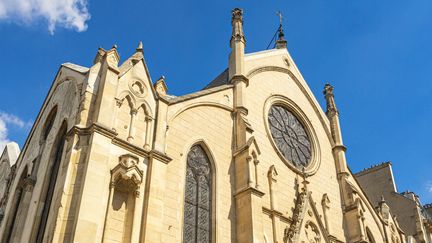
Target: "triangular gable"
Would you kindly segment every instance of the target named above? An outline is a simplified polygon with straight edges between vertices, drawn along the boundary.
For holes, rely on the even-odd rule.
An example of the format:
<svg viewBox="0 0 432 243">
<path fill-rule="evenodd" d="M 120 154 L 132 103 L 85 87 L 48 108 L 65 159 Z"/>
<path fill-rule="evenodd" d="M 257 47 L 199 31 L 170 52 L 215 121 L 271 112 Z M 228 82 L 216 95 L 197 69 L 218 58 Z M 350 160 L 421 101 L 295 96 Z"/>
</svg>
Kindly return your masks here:
<svg viewBox="0 0 432 243">
<path fill-rule="evenodd" d="M 308 190 L 307 186 L 309 183 L 304 176 L 302 184 L 303 185 L 301 189 L 299 184 L 297 184 L 297 190 L 296 201 L 293 213 L 291 224 L 285 229 L 284 236 L 284 242 L 294 243 L 297 242 L 330 242 L 328 230 L 326 228 L 325 224 L 322 218 L 325 216 L 320 216 L 315 203 L 311 195 L 313 193 Z"/>
<path fill-rule="evenodd" d="M 152 80 L 146 63 L 144 57 L 143 53 L 138 51 L 139 52 L 136 52 L 124 62 L 123 63 L 119 68 L 119 72 L 118 76 L 119 80 L 125 75 L 130 72 L 135 68 L 139 67 L 140 66 L 144 69 L 145 75 L 145 80 L 142 80 L 149 89 L 153 95 L 153 97 L 158 98 L 158 96 L 155 89 L 154 88 Z"/>
</svg>

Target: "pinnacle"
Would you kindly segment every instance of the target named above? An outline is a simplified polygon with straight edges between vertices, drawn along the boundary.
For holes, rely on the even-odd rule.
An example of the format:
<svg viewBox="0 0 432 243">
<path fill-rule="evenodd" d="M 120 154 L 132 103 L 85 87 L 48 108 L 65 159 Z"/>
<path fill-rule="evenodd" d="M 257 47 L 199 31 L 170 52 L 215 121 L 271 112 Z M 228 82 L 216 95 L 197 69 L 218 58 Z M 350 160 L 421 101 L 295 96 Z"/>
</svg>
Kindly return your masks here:
<svg viewBox="0 0 432 243">
<path fill-rule="evenodd" d="M 143 46 L 142 41 L 139 41 L 138 47 L 136 49 L 137 52 L 140 52 L 138 51 L 142 52 L 143 50 Z"/>
</svg>

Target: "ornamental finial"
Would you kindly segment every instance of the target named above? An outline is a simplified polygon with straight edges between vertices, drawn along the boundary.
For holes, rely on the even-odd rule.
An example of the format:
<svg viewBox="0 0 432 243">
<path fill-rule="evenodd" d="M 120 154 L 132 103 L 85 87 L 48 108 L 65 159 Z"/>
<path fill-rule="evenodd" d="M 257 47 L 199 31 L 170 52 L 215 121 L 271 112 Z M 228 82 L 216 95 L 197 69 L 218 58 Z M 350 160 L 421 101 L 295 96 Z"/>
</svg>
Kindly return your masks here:
<svg viewBox="0 0 432 243">
<path fill-rule="evenodd" d="M 142 41 L 139 41 L 139 43 L 136 49 L 137 52 L 142 52 L 143 50 L 143 46 Z"/>
<path fill-rule="evenodd" d="M 232 23 L 236 22 L 234 21 L 239 21 L 243 22 L 243 10 L 239 8 L 234 8 L 232 11 Z"/>
<path fill-rule="evenodd" d="M 279 16 L 279 20 L 280 24 L 278 30 L 278 38 L 276 42 L 276 48 L 279 49 L 286 48 L 287 44 L 287 40 L 286 42 L 284 35 L 283 28 L 282 24 L 283 18 L 281 11 L 278 11 L 277 14 Z"/>
<path fill-rule="evenodd" d="M 233 42 L 241 42 L 245 43 L 245 40 L 243 30 L 243 10 L 238 8 L 234 8 L 232 11 L 232 35 L 230 43 L 232 48 Z"/>
<path fill-rule="evenodd" d="M 331 117 L 339 114 L 336 106 L 335 103 L 333 89 L 335 88 L 328 83 L 326 83 L 324 89 L 323 93 L 324 93 L 327 105 L 327 109 L 326 113 L 328 117 Z"/>
<path fill-rule="evenodd" d="M 328 83 L 326 83 L 324 89 L 324 95 L 333 95 L 333 93 L 334 87 Z"/>
</svg>

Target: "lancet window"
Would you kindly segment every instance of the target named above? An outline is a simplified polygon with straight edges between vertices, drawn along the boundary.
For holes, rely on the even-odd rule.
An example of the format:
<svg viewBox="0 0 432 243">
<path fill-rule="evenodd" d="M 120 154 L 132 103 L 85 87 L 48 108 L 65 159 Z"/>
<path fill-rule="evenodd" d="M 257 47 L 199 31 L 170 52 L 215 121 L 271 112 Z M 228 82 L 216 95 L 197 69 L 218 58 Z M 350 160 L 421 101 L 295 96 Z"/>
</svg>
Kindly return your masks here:
<svg viewBox="0 0 432 243">
<path fill-rule="evenodd" d="M 47 173 L 47 181 L 43 189 L 43 191 L 45 194 L 43 198 L 43 206 L 42 213 L 37 233 L 37 242 L 42 242 L 44 238 L 45 232 L 50 211 L 50 207 L 52 203 L 53 196 L 59 170 L 62 157 L 66 134 L 66 124 L 64 123 L 61 127 L 57 136 L 56 142 L 53 148 L 53 153 L 51 156 L 51 160 L 48 166 L 49 169 Z"/>
<path fill-rule="evenodd" d="M 187 164 L 184 209 L 184 217 L 183 242 L 188 243 L 193 243 L 198 242 L 202 243 L 211 242 L 212 212 L 212 170 L 208 156 L 200 145 L 194 145 L 191 149 L 187 157 Z"/>
</svg>

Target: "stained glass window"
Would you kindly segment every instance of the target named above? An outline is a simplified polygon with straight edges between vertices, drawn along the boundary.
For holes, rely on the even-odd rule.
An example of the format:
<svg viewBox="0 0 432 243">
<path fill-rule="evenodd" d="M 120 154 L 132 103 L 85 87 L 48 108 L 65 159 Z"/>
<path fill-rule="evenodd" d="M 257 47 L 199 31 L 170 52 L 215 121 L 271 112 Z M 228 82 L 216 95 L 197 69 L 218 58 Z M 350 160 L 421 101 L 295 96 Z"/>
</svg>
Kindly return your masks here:
<svg viewBox="0 0 432 243">
<path fill-rule="evenodd" d="M 283 106 L 279 105 L 273 105 L 269 112 L 268 118 L 270 130 L 274 141 L 282 156 L 300 170 L 309 164 L 311 157 L 311 143 L 308 135 L 301 123 L 293 113 Z"/>
<path fill-rule="evenodd" d="M 201 146 L 195 145 L 188 154 L 187 161 L 187 166 L 185 192 L 183 239 L 184 243 L 206 243 L 211 242 L 211 193 L 212 177 L 210 163 L 208 158 L 205 152 Z"/>
</svg>

